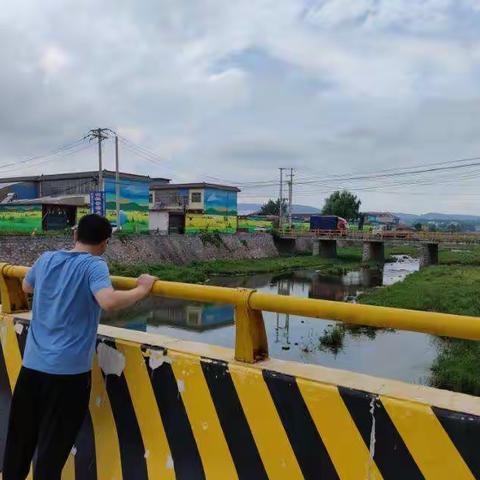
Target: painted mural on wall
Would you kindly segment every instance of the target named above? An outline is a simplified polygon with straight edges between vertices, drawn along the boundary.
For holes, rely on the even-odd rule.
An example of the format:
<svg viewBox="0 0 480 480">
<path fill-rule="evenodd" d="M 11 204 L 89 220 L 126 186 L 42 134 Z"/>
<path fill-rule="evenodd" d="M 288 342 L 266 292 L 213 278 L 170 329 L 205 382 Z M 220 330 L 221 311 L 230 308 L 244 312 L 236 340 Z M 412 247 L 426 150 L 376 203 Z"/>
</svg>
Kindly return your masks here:
<svg viewBox="0 0 480 480">
<path fill-rule="evenodd" d="M 221 215 L 225 216 L 232 215 L 237 215 L 237 193 L 238 192 L 206 188 L 204 195 L 204 204 L 205 213 L 211 215 Z"/>
<path fill-rule="evenodd" d="M 149 187 L 148 182 L 128 179 L 120 179 L 120 214 L 122 230 L 126 232 L 141 232 L 148 231 L 149 225 L 149 216 L 148 212 L 149 204 Z M 115 178 L 106 178 L 105 183 L 106 199 L 107 217 L 112 223 L 116 224 L 116 215 Z"/>
<path fill-rule="evenodd" d="M 31 233 L 41 231 L 42 227 L 42 207 L 39 205 L 0 205 L 0 232 L 11 233 Z"/>
<path fill-rule="evenodd" d="M 237 217 L 235 216 L 212 215 L 192 214 L 187 214 L 185 220 L 185 233 L 191 234 L 202 233 L 235 233 L 237 230 Z"/>
<path fill-rule="evenodd" d="M 249 216 L 247 217 L 243 216 L 238 218 L 238 229 L 243 231 L 252 232 L 269 232 L 273 230 L 273 220 L 267 220 L 259 216 Z"/>
</svg>

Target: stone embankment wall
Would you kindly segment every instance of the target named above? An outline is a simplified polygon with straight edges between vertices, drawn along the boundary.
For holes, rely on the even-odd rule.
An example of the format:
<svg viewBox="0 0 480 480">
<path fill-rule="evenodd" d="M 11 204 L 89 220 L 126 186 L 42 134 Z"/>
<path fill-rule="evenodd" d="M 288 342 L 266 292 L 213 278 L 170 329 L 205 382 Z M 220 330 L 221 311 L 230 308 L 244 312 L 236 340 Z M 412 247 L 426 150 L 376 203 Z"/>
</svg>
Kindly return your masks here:
<svg viewBox="0 0 480 480">
<path fill-rule="evenodd" d="M 167 236 L 157 235 L 142 235 L 116 236 L 112 238 L 105 256 L 108 262 L 117 262 L 125 264 L 152 263 L 162 263 L 185 264 L 195 261 L 249 259 L 274 257 L 279 255 L 272 236 L 268 234 L 239 233 L 235 235 L 206 235 L 202 236 L 172 235 Z M 44 236 L 31 237 L 27 236 L 0 236 L 0 262 L 23 265 L 31 265 L 39 255 L 46 251 L 72 248 L 72 241 L 70 237 Z"/>
</svg>

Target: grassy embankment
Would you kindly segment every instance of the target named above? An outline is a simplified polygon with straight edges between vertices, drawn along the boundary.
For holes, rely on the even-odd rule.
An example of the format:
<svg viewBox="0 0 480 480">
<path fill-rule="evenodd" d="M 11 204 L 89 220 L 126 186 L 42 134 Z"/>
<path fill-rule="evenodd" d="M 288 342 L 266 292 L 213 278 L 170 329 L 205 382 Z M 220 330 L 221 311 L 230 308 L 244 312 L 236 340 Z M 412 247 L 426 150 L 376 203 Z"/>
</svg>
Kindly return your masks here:
<svg viewBox="0 0 480 480">
<path fill-rule="evenodd" d="M 280 273 L 302 269 L 314 268 L 320 270 L 326 274 L 338 274 L 348 270 L 359 268 L 361 261 L 361 253 L 359 249 L 350 248 L 339 250 L 337 259 L 333 260 L 304 255 L 296 256 L 284 256 L 272 258 L 241 260 L 219 260 L 200 262 L 195 262 L 185 265 L 159 264 L 138 264 L 133 266 L 118 264 L 113 264 L 110 269 L 113 274 L 135 277 L 144 272 L 152 274 L 163 280 L 193 283 L 203 283 L 211 276 L 232 275 L 242 275 L 266 273 Z"/>
<path fill-rule="evenodd" d="M 410 275 L 405 281 L 388 287 L 375 289 L 361 296 L 359 302 L 368 304 L 465 315 L 480 316 L 480 247 L 472 247 L 468 250 L 462 251 L 440 250 L 440 264 Z M 439 339 L 440 352 L 432 367 L 431 383 L 434 386 L 460 392 L 480 395 L 480 342 L 449 339 Z"/>
<path fill-rule="evenodd" d="M 135 277 L 145 272 L 152 274 L 163 280 L 193 283 L 203 283 L 211 276 L 234 275 L 242 275 L 266 273 L 283 273 L 301 269 L 317 269 L 323 273 L 333 275 L 360 268 L 362 264 L 361 260 L 362 254 L 360 247 L 338 248 L 338 259 L 326 259 L 310 255 L 282 256 L 273 258 L 241 260 L 220 260 L 201 262 L 193 262 L 187 265 L 157 264 L 140 264 L 134 265 L 112 264 L 110 269 L 112 274 Z M 387 258 L 394 254 L 401 253 L 407 254 L 412 253 L 412 249 L 395 247 L 386 251 Z"/>
</svg>

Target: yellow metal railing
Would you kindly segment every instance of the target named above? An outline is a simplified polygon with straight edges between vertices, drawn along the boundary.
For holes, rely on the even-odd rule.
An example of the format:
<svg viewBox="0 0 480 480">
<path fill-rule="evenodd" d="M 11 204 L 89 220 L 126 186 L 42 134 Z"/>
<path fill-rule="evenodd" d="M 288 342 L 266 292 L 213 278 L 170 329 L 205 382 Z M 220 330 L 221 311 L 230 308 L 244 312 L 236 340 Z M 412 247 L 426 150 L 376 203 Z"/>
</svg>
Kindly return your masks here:
<svg viewBox="0 0 480 480">
<path fill-rule="evenodd" d="M 235 356 L 237 360 L 251 363 L 268 357 L 268 347 L 262 311 L 266 311 L 339 321 L 352 324 L 384 328 L 390 328 L 464 339 L 480 340 L 480 318 L 476 317 L 363 305 L 263 293 L 248 289 L 231 288 L 162 281 L 155 281 L 152 291 L 153 295 L 186 300 L 227 304 L 235 305 L 236 336 L 235 341 Z M 0 289 L 3 313 L 12 313 L 28 310 L 27 298 L 21 289 L 21 280 L 27 273 L 29 267 L 15 266 L 0 263 Z M 136 287 L 136 279 L 124 277 L 112 276 L 112 281 L 115 288 L 125 290 Z"/>
</svg>

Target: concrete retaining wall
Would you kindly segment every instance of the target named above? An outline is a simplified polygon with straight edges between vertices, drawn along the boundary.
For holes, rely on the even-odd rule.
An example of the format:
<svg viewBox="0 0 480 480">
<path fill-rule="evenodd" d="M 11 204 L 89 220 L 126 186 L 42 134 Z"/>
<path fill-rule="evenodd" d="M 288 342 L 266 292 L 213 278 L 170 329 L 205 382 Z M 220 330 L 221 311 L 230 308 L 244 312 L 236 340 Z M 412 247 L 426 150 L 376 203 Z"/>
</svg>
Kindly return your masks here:
<svg viewBox="0 0 480 480">
<path fill-rule="evenodd" d="M 164 263 L 185 264 L 195 261 L 202 261 L 228 259 L 248 259 L 274 257 L 280 255 L 270 234 L 239 233 L 235 235 L 213 235 L 203 236 L 171 235 L 167 236 L 157 235 L 135 235 L 112 238 L 105 256 L 109 262 L 120 262 L 126 264 L 151 263 Z M 72 248 L 72 240 L 68 237 L 56 237 L 0 236 L 0 261 L 16 264 L 31 265 L 44 251 Z"/>
</svg>

